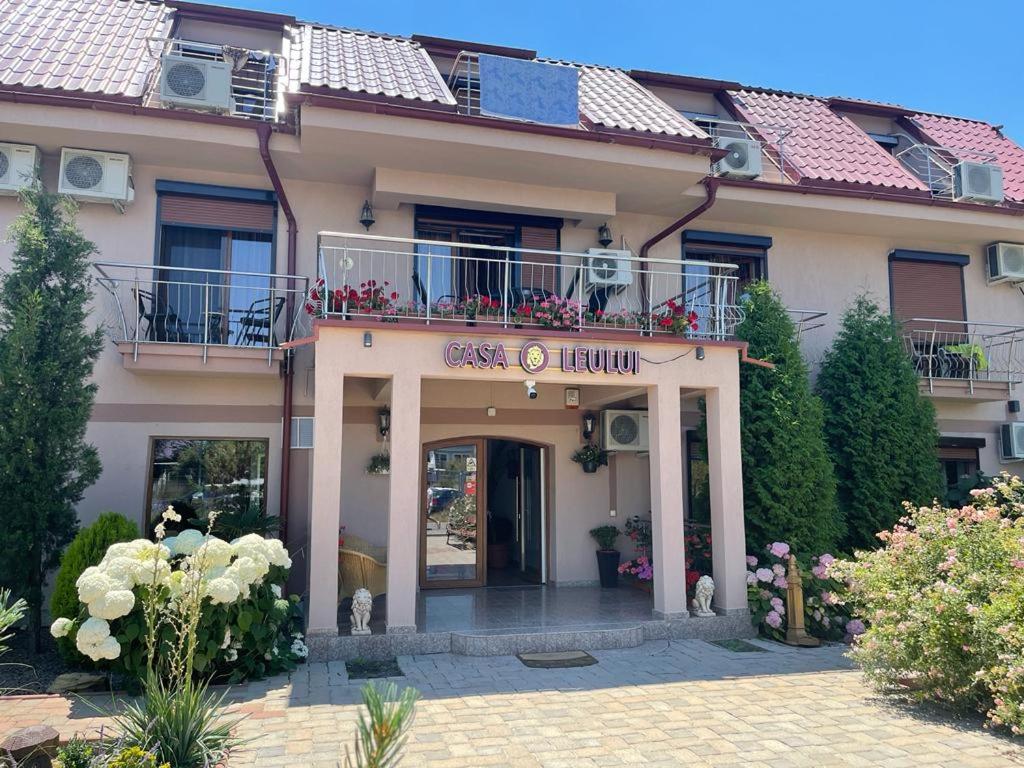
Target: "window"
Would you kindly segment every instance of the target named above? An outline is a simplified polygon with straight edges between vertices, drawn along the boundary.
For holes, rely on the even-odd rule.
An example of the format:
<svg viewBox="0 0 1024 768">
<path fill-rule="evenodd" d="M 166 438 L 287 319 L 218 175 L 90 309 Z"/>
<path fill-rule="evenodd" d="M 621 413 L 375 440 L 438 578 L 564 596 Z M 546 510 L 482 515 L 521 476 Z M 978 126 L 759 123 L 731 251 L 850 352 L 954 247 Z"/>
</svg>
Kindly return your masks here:
<svg viewBox="0 0 1024 768">
<path fill-rule="evenodd" d="M 687 522 L 703 524 L 710 524 L 710 496 L 709 469 L 706 443 L 699 438 L 695 430 L 690 429 L 685 432 L 686 439 L 687 493 Z"/>
<path fill-rule="evenodd" d="M 266 476 L 268 441 L 264 439 L 221 439 L 153 438 L 151 446 L 150 489 L 147 520 L 154 523 L 169 504 L 182 516 L 183 521 L 202 516 L 211 511 L 238 512 L 266 510 Z"/>
<path fill-rule="evenodd" d="M 746 285 L 756 280 L 767 279 L 767 252 L 772 246 L 772 238 L 767 237 L 692 230 L 685 230 L 682 235 L 683 259 L 737 265 L 739 269 L 734 273 L 737 277 L 740 290 Z M 694 267 L 688 267 L 688 271 L 692 271 Z"/>
<path fill-rule="evenodd" d="M 962 478 L 976 474 L 980 470 L 979 449 L 987 443 L 984 438 L 969 438 L 941 437 L 939 441 L 938 456 L 947 487 L 953 489 Z"/>
<path fill-rule="evenodd" d="M 291 443 L 290 447 L 294 449 L 312 449 L 314 440 L 314 417 L 305 416 L 301 417 L 292 417 Z"/>
<path fill-rule="evenodd" d="M 885 151 L 890 154 L 894 154 L 899 144 L 899 138 L 895 135 L 874 133 L 869 132 L 868 136 L 880 146 Z"/>
<path fill-rule="evenodd" d="M 275 341 L 270 329 L 276 325 L 286 298 L 275 291 L 270 275 L 274 270 L 274 249 L 275 207 L 272 193 L 248 190 L 233 190 L 159 182 L 159 228 L 157 265 L 169 268 L 159 270 L 152 291 L 138 291 L 139 310 L 148 323 L 141 330 L 150 341 L 265 346 Z M 248 200 L 225 197 L 230 192 L 248 193 Z"/>
<path fill-rule="evenodd" d="M 963 278 L 963 268 L 970 260 L 964 255 L 901 250 L 894 250 L 890 255 L 890 282 L 892 315 L 902 322 L 906 330 L 958 334 L 964 331 L 963 325 L 956 322 L 966 320 L 966 311 Z M 947 321 L 940 323 L 922 323 L 921 319 Z"/>
</svg>

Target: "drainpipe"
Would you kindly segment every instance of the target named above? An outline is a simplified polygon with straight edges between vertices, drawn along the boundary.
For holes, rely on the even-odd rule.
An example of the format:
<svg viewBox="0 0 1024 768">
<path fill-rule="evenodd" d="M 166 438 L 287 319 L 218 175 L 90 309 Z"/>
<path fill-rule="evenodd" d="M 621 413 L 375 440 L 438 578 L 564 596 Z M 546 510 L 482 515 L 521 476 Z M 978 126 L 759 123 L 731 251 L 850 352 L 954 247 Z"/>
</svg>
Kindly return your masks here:
<svg viewBox="0 0 1024 768">
<path fill-rule="evenodd" d="M 646 259 L 649 251 L 652 247 L 687 224 L 701 215 L 713 206 L 716 200 L 719 179 L 711 176 L 706 176 L 702 181 L 706 191 L 706 198 L 704 202 L 646 241 L 641 247 L 639 254 L 641 265 L 641 288 L 646 302 L 645 312 L 650 313 L 650 298 L 646 289 L 647 277 Z"/>
<path fill-rule="evenodd" d="M 293 351 L 287 348 L 284 359 L 284 384 L 282 406 L 282 433 L 280 477 L 279 531 L 282 542 L 287 545 L 288 529 L 288 504 L 290 480 L 290 449 L 293 394 Z M 259 123 L 256 127 L 259 143 L 259 152 L 287 222 L 287 272 L 289 276 L 296 274 L 297 222 L 270 152 L 269 143 L 273 127 L 268 123 Z M 289 278 L 286 283 L 286 300 L 285 304 L 286 334 L 289 340 L 294 310 L 294 286 Z"/>
</svg>

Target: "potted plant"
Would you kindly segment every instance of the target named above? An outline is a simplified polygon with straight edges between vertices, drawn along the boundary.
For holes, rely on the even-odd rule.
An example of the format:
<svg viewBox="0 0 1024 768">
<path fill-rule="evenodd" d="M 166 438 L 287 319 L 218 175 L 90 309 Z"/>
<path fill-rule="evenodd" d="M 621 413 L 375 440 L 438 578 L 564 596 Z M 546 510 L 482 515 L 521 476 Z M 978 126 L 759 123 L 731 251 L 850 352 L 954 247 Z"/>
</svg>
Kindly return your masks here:
<svg viewBox="0 0 1024 768">
<path fill-rule="evenodd" d="M 371 457 L 366 469 L 367 474 L 374 475 L 385 475 L 389 474 L 390 468 L 390 456 L 386 453 L 380 453 Z"/>
<path fill-rule="evenodd" d="M 613 525 L 604 525 L 590 529 L 590 534 L 599 545 L 596 554 L 601 588 L 615 588 L 618 584 L 618 570 L 621 554 L 615 547 L 615 543 L 620 534 L 619 529 Z"/>
<path fill-rule="evenodd" d="M 596 473 L 599 466 L 607 465 L 608 459 L 608 452 L 601 449 L 592 442 L 588 443 L 574 452 L 571 457 L 571 460 L 581 465 L 585 473 Z"/>
</svg>

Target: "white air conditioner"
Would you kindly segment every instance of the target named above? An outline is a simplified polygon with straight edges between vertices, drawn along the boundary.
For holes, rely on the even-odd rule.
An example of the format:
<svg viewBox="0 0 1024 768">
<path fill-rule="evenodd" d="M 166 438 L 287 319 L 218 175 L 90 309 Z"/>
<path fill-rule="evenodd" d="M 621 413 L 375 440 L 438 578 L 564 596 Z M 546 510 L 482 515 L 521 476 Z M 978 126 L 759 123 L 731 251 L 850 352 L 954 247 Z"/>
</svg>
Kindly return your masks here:
<svg viewBox="0 0 1024 768">
<path fill-rule="evenodd" d="M 232 111 L 232 67 L 226 62 L 174 54 L 165 54 L 161 60 L 160 94 L 163 105 L 226 113 Z"/>
<path fill-rule="evenodd" d="M 987 249 L 988 283 L 993 284 L 1003 282 L 1024 282 L 1024 244 L 999 242 L 990 244 Z"/>
<path fill-rule="evenodd" d="M 587 250 L 588 258 L 586 276 L 587 286 L 592 288 L 615 287 L 621 288 L 632 284 L 633 280 L 631 265 L 633 258 L 632 252 L 628 250 L 616 250 L 593 248 Z"/>
<path fill-rule="evenodd" d="M 0 194 L 10 195 L 16 194 L 22 189 L 31 185 L 39 178 L 40 156 L 39 150 L 35 146 L 0 142 Z"/>
<path fill-rule="evenodd" d="M 603 449 L 610 451 L 649 451 L 649 431 L 648 412 L 644 410 L 606 410 L 601 413 L 601 430 Z"/>
<path fill-rule="evenodd" d="M 126 154 L 68 148 L 62 148 L 58 192 L 70 195 L 80 201 L 112 203 L 119 207 L 134 200 L 134 190 L 131 174 L 131 166 L 130 157 Z"/>
<path fill-rule="evenodd" d="M 1024 460 L 1024 422 L 1010 422 L 1001 425 L 1000 434 L 1000 456 L 1003 461 L 1013 461 Z"/>
<path fill-rule="evenodd" d="M 1002 169 L 997 165 L 964 161 L 957 164 L 954 169 L 954 186 L 955 198 L 959 200 L 979 202 L 1002 202 L 1004 198 Z"/>
<path fill-rule="evenodd" d="M 719 136 L 715 140 L 715 148 L 727 150 L 728 154 L 714 163 L 714 175 L 736 178 L 751 179 L 761 176 L 762 168 L 761 144 L 757 141 L 745 138 L 738 138 Z"/>
</svg>

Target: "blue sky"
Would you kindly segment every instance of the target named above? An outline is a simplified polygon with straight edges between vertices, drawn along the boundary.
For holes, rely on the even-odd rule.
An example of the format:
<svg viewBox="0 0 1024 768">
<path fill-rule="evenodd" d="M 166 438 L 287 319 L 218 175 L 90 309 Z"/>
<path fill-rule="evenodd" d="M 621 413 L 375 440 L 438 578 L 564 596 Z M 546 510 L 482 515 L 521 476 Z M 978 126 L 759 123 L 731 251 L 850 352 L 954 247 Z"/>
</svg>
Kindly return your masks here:
<svg viewBox="0 0 1024 768">
<path fill-rule="evenodd" d="M 586 3 L 532 0 L 418 2 L 378 0 L 339 3 L 326 0 L 214 0 L 219 3 L 292 14 L 301 19 L 401 35 L 423 34 L 534 49 L 544 56 L 624 67 L 712 77 L 820 95 L 848 96 L 893 102 L 919 109 L 987 120 L 1004 126 L 1007 134 L 1024 143 L 1024 0 L 857 0 L 693 1 L 590 0 Z"/>
</svg>

